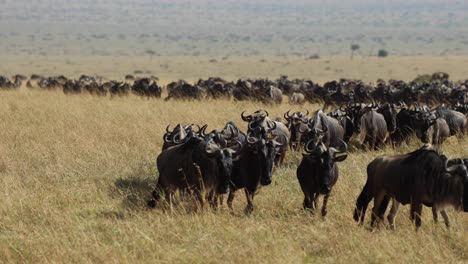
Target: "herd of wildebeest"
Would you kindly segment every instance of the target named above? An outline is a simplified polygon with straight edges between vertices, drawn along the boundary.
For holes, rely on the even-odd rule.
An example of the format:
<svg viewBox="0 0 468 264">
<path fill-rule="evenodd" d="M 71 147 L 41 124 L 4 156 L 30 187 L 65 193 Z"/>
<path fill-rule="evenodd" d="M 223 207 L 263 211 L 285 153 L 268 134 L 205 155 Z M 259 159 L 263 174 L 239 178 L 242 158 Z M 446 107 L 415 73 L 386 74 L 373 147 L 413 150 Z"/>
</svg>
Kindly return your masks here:
<svg viewBox="0 0 468 264">
<path fill-rule="evenodd" d="M 451 206 L 458 210 L 468 212 L 468 157 L 448 158 L 442 154 L 443 144 L 448 137 L 458 137 L 464 142 L 464 136 L 468 131 L 468 81 L 451 82 L 445 73 L 436 73 L 426 79 L 420 78 L 408 83 L 403 81 L 378 81 L 376 85 L 345 79 L 325 83 L 321 86 L 308 80 L 290 80 L 284 76 L 275 81 L 265 79 L 228 82 L 218 78 L 201 79 L 195 84 L 179 81 L 168 84 L 166 100 L 173 99 L 231 98 L 266 103 L 280 103 L 284 95 L 288 95 L 290 104 L 301 104 L 305 101 L 324 104 L 323 108 L 312 113 L 287 111 L 283 116 L 271 119 L 267 110 L 258 110 L 251 114 L 241 113 L 241 118 L 248 124 L 245 132 L 231 120 L 221 129 L 207 132 L 207 126 L 177 124 L 172 130 L 167 125 L 162 151 L 157 158 L 158 181 L 147 206 L 173 205 L 177 200 L 174 195 L 178 192 L 179 198 L 192 197 L 200 208 L 206 203 L 215 208 L 224 203 L 224 195 L 228 194 L 227 205 L 231 210 L 237 189 L 244 189 L 247 201 L 245 212 L 250 214 L 254 209 L 253 199 L 260 187 L 271 184 L 274 170 L 283 165 L 287 151 L 303 151 L 302 160 L 297 168 L 297 177 L 304 195 L 303 208 L 314 213 L 318 206 L 318 198 L 323 195 L 322 216 L 327 215 L 327 203 L 333 187 L 338 179 L 338 164 L 348 157 L 350 140 L 354 137 L 359 143 L 355 145 L 369 152 L 387 146 L 398 147 L 414 138 L 424 143 L 423 147 L 403 155 L 387 155 L 376 158 L 367 166 L 367 181 L 357 199 L 353 218 L 363 224 L 368 204 L 373 200 L 374 204 L 371 215 L 371 226 L 383 221 L 386 210 L 391 201 L 391 208 L 387 217 L 390 227 L 394 228 L 394 220 L 400 204 L 411 204 L 410 216 L 418 229 L 421 225 L 422 205 L 432 207 L 433 217 L 436 222 L 440 213 L 449 227 L 449 219 L 444 208 Z M 28 79 L 26 86 L 32 89 L 61 89 L 67 94 L 89 92 L 90 94 L 120 96 L 130 93 L 150 97 L 161 97 L 162 87 L 158 86 L 156 77 L 138 79 L 128 75 L 125 82 L 103 82 L 95 77 L 83 76 L 76 80 L 69 80 L 63 76 L 46 78 L 34 75 Z M 11 80 L 0 76 L 0 89 L 17 89 L 27 78 L 17 75 Z M 334 110 L 326 112 L 331 105 Z"/>
<path fill-rule="evenodd" d="M 161 154 L 156 158 L 159 177 L 148 206 L 154 207 L 161 203 L 164 194 L 165 204 L 173 204 L 176 190 L 183 196 L 188 195 L 203 207 L 206 201 L 214 208 L 224 203 L 223 195 L 228 193 L 227 204 L 230 210 L 237 190 L 244 189 L 247 201 L 245 213 L 251 213 L 254 208 L 253 199 L 259 188 L 271 184 L 273 171 L 283 164 L 286 152 L 304 149 L 303 158 L 297 169 L 297 177 L 304 196 L 303 208 L 312 212 L 316 210 L 319 196 L 324 196 L 321 211 L 322 216 L 327 215 L 327 204 L 332 188 L 338 180 L 338 163 L 347 159 L 349 141 L 356 134 L 360 134 L 362 146 L 365 150 L 372 151 L 387 144 L 397 147 L 415 137 L 426 143 L 420 149 L 404 155 L 382 156 L 372 161 L 367 167 L 368 179 L 356 203 L 354 219 L 362 223 L 369 203 L 374 200 L 371 225 L 382 219 L 391 200 L 392 204 L 388 219 L 392 229 L 399 204 L 411 204 L 411 216 L 418 229 L 421 224 L 422 205 L 431 206 L 436 222 L 440 211 L 448 227 L 449 221 L 445 208 L 450 205 L 459 210 L 468 211 L 468 192 L 463 192 L 468 185 L 467 158 L 448 159 L 441 152 L 443 141 L 450 136 L 462 137 L 468 130 L 467 117 L 461 113 L 443 106 L 432 109 L 426 106 L 408 107 L 404 104 L 348 103 L 329 113 L 319 110 L 309 116 L 309 112 L 286 112 L 283 118 L 270 119 L 268 111 L 259 110 L 249 115 L 241 113 L 242 120 L 247 123 L 247 129 L 244 133 L 239 126 L 230 121 L 221 129 L 207 132 L 207 126 L 177 124 L 172 130 L 168 126 L 163 137 L 164 142 Z"/>
<path fill-rule="evenodd" d="M 324 104 L 326 107 L 350 102 L 359 103 L 371 102 L 394 103 L 402 102 L 408 105 L 413 105 L 417 103 L 430 105 L 443 103 L 449 105 L 464 113 L 468 112 L 468 80 L 454 82 L 449 80 L 449 74 L 438 72 L 431 75 L 423 75 L 410 82 L 399 80 L 390 80 L 386 82 L 380 79 L 375 83 L 365 83 L 359 80 L 344 79 L 329 81 L 322 85 L 306 79 L 289 79 L 285 75 L 275 80 L 263 79 L 240 79 L 236 81 L 229 81 L 216 77 L 201 79 L 192 84 L 183 80 L 171 82 L 164 87 L 157 84 L 158 78 L 153 76 L 141 78 L 130 75 L 125 76 L 124 81 L 106 81 L 101 77 L 83 75 L 77 79 L 69 79 L 64 76 L 45 77 L 35 74 L 28 77 L 21 75 L 14 75 L 11 79 L 0 75 L 0 90 L 11 89 L 18 89 L 26 80 L 26 86 L 31 89 L 52 90 L 56 89 L 61 90 L 66 94 L 76 94 L 87 93 L 99 96 L 124 96 L 131 93 L 139 96 L 151 98 L 161 98 L 164 88 L 167 92 L 166 101 L 172 99 L 192 100 L 215 99 L 233 99 L 238 102 L 247 100 L 267 104 L 281 103 L 284 96 L 288 96 L 290 104 L 296 104 L 300 105 L 306 102 Z"/>
</svg>

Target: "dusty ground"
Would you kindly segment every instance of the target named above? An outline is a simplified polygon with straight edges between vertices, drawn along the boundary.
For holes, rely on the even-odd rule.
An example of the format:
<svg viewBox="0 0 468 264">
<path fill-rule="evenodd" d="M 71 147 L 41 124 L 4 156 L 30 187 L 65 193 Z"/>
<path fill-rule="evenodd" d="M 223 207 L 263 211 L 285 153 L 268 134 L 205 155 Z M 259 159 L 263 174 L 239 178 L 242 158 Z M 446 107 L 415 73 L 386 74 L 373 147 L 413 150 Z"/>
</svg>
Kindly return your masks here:
<svg viewBox="0 0 468 264">
<path fill-rule="evenodd" d="M 164 129 L 167 124 L 186 123 L 208 124 L 210 128 L 221 128 L 226 121 L 231 120 L 246 128 L 239 115 L 242 110 L 253 111 L 264 106 L 223 101 L 205 102 L 166 102 L 133 97 L 112 99 L 91 97 L 87 95 L 65 96 L 60 92 L 31 91 L 25 90 L 0 93 L 0 262 L 64 262 L 233 263 L 302 263 L 306 262 L 371 263 L 432 263 L 437 262 L 468 263 L 468 214 L 448 211 L 454 226 L 448 231 L 442 223 L 433 224 L 429 208 L 423 211 L 423 226 L 417 234 L 409 220 L 408 207 L 402 207 L 397 218 L 397 231 L 391 231 L 384 227 L 371 233 L 366 226 L 360 227 L 351 219 L 355 201 L 366 179 L 365 168 L 370 161 L 379 155 L 412 151 L 421 145 L 417 142 L 397 150 L 389 148 L 376 152 L 364 152 L 352 149 L 348 159 L 339 165 L 341 173 L 329 202 L 328 217 L 312 216 L 302 210 L 302 195 L 296 177 L 296 169 L 301 157 L 300 153 L 288 153 L 285 166 L 275 170 L 272 185 L 262 189 L 255 199 L 256 211 L 250 216 L 244 216 L 245 198 L 240 191 L 235 201 L 234 215 L 225 210 L 196 213 L 182 206 L 172 212 L 146 209 L 145 202 L 158 177 L 154 161 L 160 151 Z M 391 78 L 388 72 L 391 68 L 403 78 L 409 78 L 415 74 L 405 72 L 403 65 L 420 65 L 421 72 L 442 69 L 444 65 L 452 65 L 448 72 L 461 78 L 464 58 L 449 60 L 439 58 L 431 63 L 417 63 L 417 59 L 406 58 L 365 61 L 357 59 L 352 62 L 344 59 L 330 62 L 331 66 L 350 70 L 338 75 L 321 70 L 326 64 L 322 61 L 306 61 L 307 67 L 296 66 L 291 59 L 289 66 L 274 65 L 269 73 L 267 65 L 256 67 L 246 62 L 226 68 L 216 66 L 222 65 L 197 62 L 210 68 L 196 71 L 196 62 L 179 69 L 177 61 L 173 63 L 174 75 L 154 73 L 168 79 L 183 76 L 188 79 L 225 73 L 224 77 L 241 75 L 258 76 L 275 76 L 301 69 L 295 76 L 304 75 L 321 81 L 343 75 L 353 77 L 366 76 L 366 81 L 381 76 Z M 15 72 L 64 73 L 73 73 L 72 66 L 82 71 L 112 76 L 120 76 L 142 66 L 121 60 L 114 64 L 96 59 L 77 59 L 73 66 L 50 62 L 44 63 L 41 70 L 2 65 L 0 71 Z M 447 155 L 453 157 L 468 156 L 468 139 L 450 138 L 444 148 Z M 285 104 L 267 108 L 272 116 L 281 116 L 291 106 Z M 317 105 L 305 105 L 308 110 L 318 109 Z M 360 69 L 351 66 L 364 65 Z"/>
</svg>

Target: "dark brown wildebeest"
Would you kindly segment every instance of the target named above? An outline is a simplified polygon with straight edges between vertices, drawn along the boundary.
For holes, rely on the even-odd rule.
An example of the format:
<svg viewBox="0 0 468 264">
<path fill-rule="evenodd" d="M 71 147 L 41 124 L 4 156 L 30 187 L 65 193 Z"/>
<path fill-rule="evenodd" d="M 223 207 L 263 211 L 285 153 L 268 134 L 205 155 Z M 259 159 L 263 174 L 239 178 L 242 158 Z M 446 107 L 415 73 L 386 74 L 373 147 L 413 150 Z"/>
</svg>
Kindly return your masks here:
<svg viewBox="0 0 468 264">
<path fill-rule="evenodd" d="M 394 217 L 398 207 L 398 203 L 405 204 L 411 204 L 411 219 L 414 219 L 417 230 L 421 225 L 422 205 L 435 206 L 436 210 L 441 206 L 449 204 L 458 209 L 462 204 L 462 200 L 464 185 L 468 180 L 468 175 L 466 166 L 461 164 L 447 166 L 448 160 L 440 156 L 436 151 L 426 148 L 422 148 L 408 154 L 392 156 L 382 156 L 372 161 L 367 168 L 367 181 L 362 191 L 357 200 L 354 215 L 355 220 L 363 223 L 367 207 L 372 198 L 374 201 L 374 205 L 371 222 L 371 227 L 375 224 L 377 216 L 382 222 L 386 207 L 390 198 L 396 200 L 388 218 L 391 226 L 394 225 Z"/>
<path fill-rule="evenodd" d="M 347 149 L 347 145 L 342 140 L 342 148 L 339 150 L 332 147 L 328 148 L 322 143 L 314 149 L 309 148 L 311 141 L 309 141 L 305 146 L 305 154 L 303 154 L 303 158 L 297 170 L 297 177 L 304 195 L 304 200 L 303 205 L 304 209 L 308 209 L 314 212 L 317 207 L 318 199 L 320 195 L 324 195 L 322 210 L 322 216 L 327 215 L 327 204 L 332 188 L 338 180 L 339 173 L 338 168 L 335 163 L 346 160 L 347 154 L 339 156 L 336 155 L 346 153 Z"/>
<path fill-rule="evenodd" d="M 209 201 L 211 205 L 215 205 L 219 194 L 228 193 L 233 165 L 233 159 L 237 154 L 239 150 L 227 147 L 225 143 L 215 141 L 221 138 L 216 131 L 204 136 L 204 137 L 197 135 L 190 129 L 187 136 L 180 142 L 176 145 L 168 148 L 161 153 L 157 159 L 157 167 L 159 172 L 159 176 L 156 188 L 152 194 L 154 198 L 148 201 L 148 206 L 154 207 L 160 199 L 162 194 L 164 194 L 168 203 L 171 204 L 173 195 L 176 190 L 180 190 L 186 193 L 193 194 L 202 208 L 204 204 L 203 191 L 212 199 Z"/>
<path fill-rule="evenodd" d="M 301 144 L 305 144 L 308 140 L 307 139 L 307 134 L 311 131 L 308 125 L 309 119 L 307 116 L 309 113 L 308 109 L 306 113 L 300 112 L 295 112 L 291 115 L 289 110 L 283 115 L 287 122 L 286 126 L 289 128 L 290 134 L 289 145 L 290 149 L 299 150 L 301 145 Z"/>
<path fill-rule="evenodd" d="M 232 203 L 235 196 L 235 192 L 239 189 L 244 189 L 246 195 L 247 203 L 245 210 L 247 214 L 252 212 L 254 208 L 253 201 L 255 195 L 260 187 L 271 184 L 272 178 L 273 166 L 277 151 L 281 144 L 277 142 L 273 136 L 269 133 L 263 134 L 266 136 L 253 136 L 251 131 L 246 136 L 246 142 L 241 142 L 243 147 L 240 152 L 239 158 L 235 161 L 232 174 L 232 184 L 227 203 L 230 209 L 232 209 Z"/>
</svg>

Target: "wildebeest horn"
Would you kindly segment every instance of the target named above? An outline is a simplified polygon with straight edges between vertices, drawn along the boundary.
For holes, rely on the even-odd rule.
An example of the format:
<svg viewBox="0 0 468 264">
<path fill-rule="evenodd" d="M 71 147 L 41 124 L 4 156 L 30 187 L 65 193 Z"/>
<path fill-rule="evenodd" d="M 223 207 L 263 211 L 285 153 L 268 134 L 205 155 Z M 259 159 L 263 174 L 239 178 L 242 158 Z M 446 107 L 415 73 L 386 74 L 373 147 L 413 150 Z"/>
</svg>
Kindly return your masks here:
<svg viewBox="0 0 468 264">
<path fill-rule="evenodd" d="M 205 124 L 205 125 L 201 127 L 201 128 L 198 132 L 199 135 L 204 138 L 205 137 L 206 137 L 205 131 L 207 127 L 207 124 Z"/>
<path fill-rule="evenodd" d="M 190 130 L 189 131 L 186 136 L 186 137 L 177 141 L 176 139 L 175 141 L 175 135 L 172 139 L 172 142 L 178 145 L 180 144 L 184 144 L 190 140 L 193 136 L 193 132 L 194 131 Z"/>
<path fill-rule="evenodd" d="M 163 137 L 164 142 L 169 143 L 171 143 L 171 141 L 169 137 L 169 134 L 167 133 L 165 133 Z"/>
<path fill-rule="evenodd" d="M 309 140 L 304 147 L 305 152 L 312 155 L 317 156 L 319 156 L 324 153 L 326 147 L 325 146 L 322 142 L 313 149 L 310 148 L 310 144 L 313 143 L 313 140 Z"/>
<path fill-rule="evenodd" d="M 266 115 L 264 116 L 269 116 L 269 115 L 268 111 L 264 110 L 262 111 L 264 111 Z"/>
<path fill-rule="evenodd" d="M 466 166 L 462 164 L 453 165 L 449 167 L 448 168 L 449 159 L 447 158 L 444 164 L 444 168 L 445 172 L 451 173 L 456 171 L 457 169 L 462 168 L 463 170 L 463 166 L 466 171 Z"/>
<path fill-rule="evenodd" d="M 242 120 L 246 122 L 250 122 L 252 119 L 252 115 L 244 116 L 245 111 L 244 110 L 241 114 L 241 116 Z"/>
<path fill-rule="evenodd" d="M 303 116 L 307 116 L 309 114 L 309 110 L 306 109 L 306 114 Z"/>
<path fill-rule="evenodd" d="M 269 131 L 275 130 L 277 126 L 276 122 L 273 122 L 271 121 L 267 123 L 267 125 L 269 129 Z M 274 125 L 269 125 L 272 124 Z"/>
<path fill-rule="evenodd" d="M 169 124 L 166 128 L 166 133 L 171 133 L 169 129 L 170 125 Z"/>
<path fill-rule="evenodd" d="M 249 132 L 246 139 L 248 144 L 252 145 L 257 143 L 260 139 L 250 135 L 252 134 L 250 133 Z"/>
<path fill-rule="evenodd" d="M 342 140 L 340 140 L 341 142 L 341 146 L 339 150 L 333 147 L 330 147 L 330 151 L 332 152 L 332 156 L 335 157 L 337 153 L 338 154 L 339 154 L 347 152 L 348 147 L 346 143 Z"/>
<path fill-rule="evenodd" d="M 292 117 L 289 115 L 290 109 L 284 114 L 284 117 L 287 121 L 288 120 Z"/>
</svg>

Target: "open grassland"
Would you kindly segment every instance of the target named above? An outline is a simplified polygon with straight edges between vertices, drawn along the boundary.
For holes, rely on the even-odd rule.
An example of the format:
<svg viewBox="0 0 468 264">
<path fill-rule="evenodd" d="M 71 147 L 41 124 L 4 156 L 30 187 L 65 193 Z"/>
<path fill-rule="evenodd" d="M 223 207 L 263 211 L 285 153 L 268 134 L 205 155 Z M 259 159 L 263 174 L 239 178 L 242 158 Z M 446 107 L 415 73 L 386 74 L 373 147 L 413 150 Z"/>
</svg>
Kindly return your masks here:
<svg viewBox="0 0 468 264">
<path fill-rule="evenodd" d="M 372 159 L 383 154 L 409 152 L 420 146 L 416 141 L 397 150 L 389 148 L 374 153 L 353 149 L 347 160 L 339 164 L 341 175 L 329 201 L 329 213 L 325 219 L 318 215 L 312 216 L 301 209 L 303 196 L 296 178 L 296 170 L 301 158 L 301 153 L 288 153 L 286 165 L 275 170 L 272 184 L 262 189 L 255 199 L 256 209 L 252 215 L 244 216 L 245 197 L 241 191 L 237 194 L 232 215 L 225 207 L 216 212 L 208 209 L 201 213 L 194 213 L 186 203 L 172 212 L 146 209 L 145 202 L 157 179 L 155 160 L 160 151 L 163 133 L 167 124 L 186 123 L 208 124 L 210 129 L 221 128 L 229 119 L 244 127 L 239 115 L 242 110 L 253 111 L 264 106 L 226 101 L 194 102 L 167 102 L 130 97 L 112 99 L 87 96 L 66 96 L 59 92 L 21 91 L 15 92 L 0 92 L 0 262 L 77 262 L 224 263 L 299 263 L 304 262 L 379 263 L 383 262 L 430 263 L 439 262 L 468 263 L 468 214 L 448 211 L 454 225 L 448 231 L 442 223 L 434 224 L 429 209 L 423 209 L 423 227 L 416 233 L 409 219 L 408 207 L 402 207 L 397 218 L 397 231 L 391 231 L 384 227 L 371 233 L 366 226 L 360 227 L 351 219 L 355 201 L 366 179 L 365 168 Z M 451 157 L 468 156 L 468 139 L 449 138 L 444 147 L 446 154 Z M 284 105 L 266 107 L 272 117 L 280 116 L 291 107 Z M 310 110 L 318 109 L 317 105 L 305 105 Z"/>
</svg>

